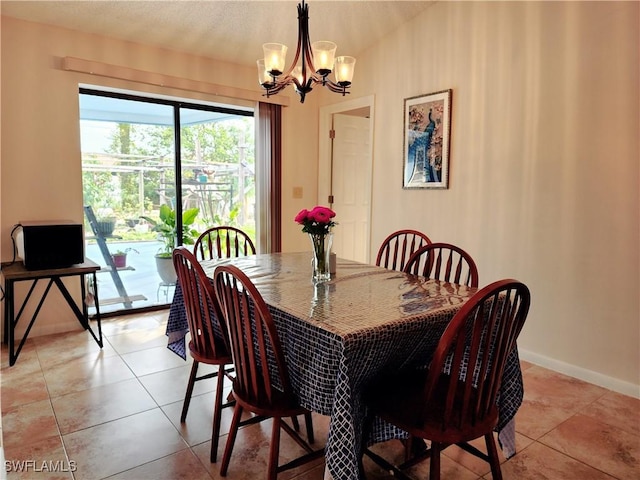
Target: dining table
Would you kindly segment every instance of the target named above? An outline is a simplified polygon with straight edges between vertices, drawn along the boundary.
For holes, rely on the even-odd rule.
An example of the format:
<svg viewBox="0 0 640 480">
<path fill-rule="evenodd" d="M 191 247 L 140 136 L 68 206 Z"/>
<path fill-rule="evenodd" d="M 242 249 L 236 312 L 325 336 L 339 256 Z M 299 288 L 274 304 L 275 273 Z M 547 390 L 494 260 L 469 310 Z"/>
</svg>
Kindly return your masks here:
<svg viewBox="0 0 640 480">
<path fill-rule="evenodd" d="M 212 279 L 216 266 L 230 263 L 239 268 L 251 279 L 269 307 L 283 347 L 292 385 L 302 406 L 312 411 L 330 417 L 328 437 L 325 448 L 325 477 L 337 480 L 362 478 L 361 458 L 366 446 L 396 438 L 406 438 L 407 433 L 377 418 L 367 427 L 367 409 L 362 397 L 363 390 L 373 378 L 406 368 L 424 368 L 428 365 L 441 335 L 460 307 L 479 289 L 408 274 L 373 265 L 338 258 L 335 272 L 328 281 L 319 282 L 312 280 L 311 252 L 261 254 L 227 259 L 200 261 L 205 273 Z M 509 354 L 499 396 L 499 422 L 496 428 L 500 444 L 507 459 L 515 453 L 515 415 L 522 402 L 523 386 L 517 348 Z M 168 348 L 186 360 L 185 340 L 188 328 L 181 287 L 178 282 L 170 309 L 167 327 Z"/>
</svg>

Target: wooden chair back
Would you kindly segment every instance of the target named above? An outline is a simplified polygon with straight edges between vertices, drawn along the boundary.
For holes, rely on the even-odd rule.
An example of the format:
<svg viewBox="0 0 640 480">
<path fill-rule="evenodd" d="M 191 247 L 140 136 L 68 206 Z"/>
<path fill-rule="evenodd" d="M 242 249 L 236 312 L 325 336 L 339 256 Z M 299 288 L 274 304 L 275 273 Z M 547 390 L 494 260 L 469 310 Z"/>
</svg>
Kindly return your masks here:
<svg viewBox="0 0 640 480">
<path fill-rule="evenodd" d="M 432 243 L 428 236 L 423 233 L 416 230 L 407 229 L 397 231 L 389 235 L 382 243 L 379 249 L 376 260 L 376 265 L 393 270 L 403 271 L 406 263 L 412 254 L 419 248 L 425 245 Z"/>
<path fill-rule="evenodd" d="M 515 346 L 517 338 L 524 324 L 530 305 L 530 292 L 526 285 L 515 280 L 508 279 L 495 282 L 478 291 L 461 309 L 450 322 L 440 340 L 430 365 L 424 393 L 425 418 L 435 414 L 428 409 L 435 403 L 444 406 L 439 412 L 439 433 L 435 439 L 432 431 L 429 437 L 439 442 L 455 443 L 490 433 L 498 421 L 496 398 L 499 391 L 507 357 Z"/>
<path fill-rule="evenodd" d="M 212 259 L 237 257 L 250 255 L 254 255 L 256 251 L 254 244 L 250 237 L 243 231 L 237 228 L 229 226 L 220 226 L 211 228 L 202 233 L 196 241 L 193 250 L 196 257 L 200 260 L 208 260 Z"/>
<path fill-rule="evenodd" d="M 214 272 L 214 288 L 229 330 L 234 365 L 236 374 L 233 384 L 233 395 L 236 402 L 220 470 L 221 477 L 226 476 L 238 429 L 244 423 L 240 420 L 245 410 L 254 413 L 245 423 L 251 423 L 271 417 L 273 422 L 267 473 L 267 480 L 276 480 L 278 473 L 294 468 L 323 456 L 325 449 L 314 450 L 309 444 L 314 442 L 313 425 L 311 412 L 299 405 L 291 385 L 283 351 L 273 318 L 264 300 L 250 279 L 237 267 L 230 265 L 219 265 Z M 279 464 L 280 434 L 281 430 L 285 431 L 306 453 L 283 464 Z M 307 441 L 299 435 L 298 415 L 304 415 L 306 427 Z M 283 421 L 283 417 L 291 417 L 293 428 Z"/>
<path fill-rule="evenodd" d="M 418 249 L 411 255 L 404 268 L 404 272 L 429 278 L 432 278 L 448 282 L 474 287 L 478 287 L 478 272 L 477 267 L 472 257 L 463 249 L 454 245 L 446 243 L 432 243 Z"/>
<path fill-rule="evenodd" d="M 212 283 L 207 277 L 195 256 L 184 245 L 173 250 L 173 263 L 176 271 L 178 282 L 183 293 L 186 315 L 191 336 L 189 347 L 191 355 L 199 362 L 214 363 L 216 359 L 228 358 L 231 352 L 228 339 L 227 329 L 220 313 L 219 305 L 215 296 Z"/>
<path fill-rule="evenodd" d="M 237 267 L 230 265 L 217 266 L 214 275 L 214 288 L 219 299 L 223 314 L 228 326 L 236 375 L 234 383 L 234 394 L 244 402 L 249 403 L 263 414 L 273 415 L 284 407 L 290 408 L 295 402 L 279 337 L 270 312 L 262 297 L 250 279 Z"/>
</svg>

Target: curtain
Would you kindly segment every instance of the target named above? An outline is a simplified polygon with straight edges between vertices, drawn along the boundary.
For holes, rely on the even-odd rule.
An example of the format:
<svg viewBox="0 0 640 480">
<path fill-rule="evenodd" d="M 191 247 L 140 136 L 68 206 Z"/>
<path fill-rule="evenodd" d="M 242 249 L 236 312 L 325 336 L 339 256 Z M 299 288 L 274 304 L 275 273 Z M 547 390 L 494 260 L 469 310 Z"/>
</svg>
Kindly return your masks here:
<svg viewBox="0 0 640 480">
<path fill-rule="evenodd" d="M 259 208 L 257 212 L 258 249 L 260 253 L 281 252 L 282 198 L 281 192 L 282 150 L 281 136 L 282 130 L 282 106 L 274 104 L 259 102 L 256 117 L 256 177 L 259 183 L 259 191 L 260 204 L 267 208 Z"/>
</svg>

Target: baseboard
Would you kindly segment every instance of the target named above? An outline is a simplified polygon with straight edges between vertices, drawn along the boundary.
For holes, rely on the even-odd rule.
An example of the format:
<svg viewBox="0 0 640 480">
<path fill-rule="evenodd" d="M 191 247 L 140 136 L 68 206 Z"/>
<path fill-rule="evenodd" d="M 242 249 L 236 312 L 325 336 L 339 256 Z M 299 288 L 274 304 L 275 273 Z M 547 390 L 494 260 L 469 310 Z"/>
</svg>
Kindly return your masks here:
<svg viewBox="0 0 640 480">
<path fill-rule="evenodd" d="M 625 395 L 640 399 L 640 385 L 627 382 L 570 364 L 548 357 L 519 348 L 518 352 L 521 359 L 539 366 L 600 386 Z"/>
</svg>

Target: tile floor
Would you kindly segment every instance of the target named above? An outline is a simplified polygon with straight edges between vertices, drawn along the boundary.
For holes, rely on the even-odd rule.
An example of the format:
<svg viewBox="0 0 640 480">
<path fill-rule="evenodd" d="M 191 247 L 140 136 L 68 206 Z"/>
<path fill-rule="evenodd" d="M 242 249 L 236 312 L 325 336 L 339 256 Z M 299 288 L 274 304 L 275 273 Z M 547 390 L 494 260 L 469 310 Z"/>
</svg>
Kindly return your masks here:
<svg viewBox="0 0 640 480">
<path fill-rule="evenodd" d="M 104 320 L 105 346 L 101 351 L 88 334 L 82 331 L 29 339 L 16 364 L 9 368 L 6 349 L 2 350 L 1 397 L 3 445 L 6 462 L 31 461 L 28 471 L 8 473 L 7 478 L 52 479 L 204 480 L 220 478 L 217 465 L 209 462 L 210 439 L 214 382 L 198 382 L 185 425 L 181 425 L 179 419 L 186 382 L 190 365 L 166 349 L 165 325 L 167 312 L 155 312 Z M 640 479 L 640 401 L 524 362 L 525 401 L 516 417 L 518 454 L 501 465 L 506 480 L 563 480 Z M 243 428 L 239 434 L 227 478 L 231 480 L 263 478 L 266 465 L 270 427 L 267 422 Z M 442 460 L 442 478 L 460 480 L 490 479 L 491 475 L 485 463 L 451 446 Z M 321 480 L 325 465 L 320 461 L 279 476 L 285 479 Z M 391 460 L 400 458 L 402 451 L 399 441 L 376 445 L 375 450 Z M 365 458 L 366 475 L 369 480 L 393 478 Z M 319 443 L 326 441 L 327 417 L 316 416 L 314 425 Z M 283 434 L 282 455 L 289 457 L 298 453 L 298 447 Z M 427 460 L 411 470 L 415 478 L 429 478 Z M 226 435 L 232 411 L 227 408 L 223 414 L 222 432 Z M 225 447 L 223 436 L 219 452 Z"/>
</svg>

